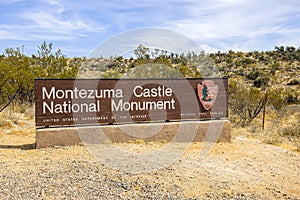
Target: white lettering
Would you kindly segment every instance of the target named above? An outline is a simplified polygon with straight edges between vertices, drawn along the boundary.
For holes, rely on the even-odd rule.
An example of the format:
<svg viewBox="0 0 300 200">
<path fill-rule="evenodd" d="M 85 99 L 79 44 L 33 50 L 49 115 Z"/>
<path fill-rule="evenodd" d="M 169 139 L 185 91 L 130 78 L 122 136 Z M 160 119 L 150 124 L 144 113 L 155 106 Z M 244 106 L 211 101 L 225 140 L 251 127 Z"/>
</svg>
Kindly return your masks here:
<svg viewBox="0 0 300 200">
<path fill-rule="evenodd" d="M 133 92 L 136 97 L 141 97 L 143 93 L 142 92 L 138 93 L 137 92 L 138 88 L 139 90 L 143 90 L 143 87 L 141 86 L 136 86 L 135 88 L 134 86 Z"/>
<path fill-rule="evenodd" d="M 48 91 L 46 87 L 42 87 L 42 99 L 76 99 L 80 98 L 82 99 L 87 98 L 91 99 L 98 98 L 123 98 L 123 90 L 121 89 L 108 89 L 90 90 L 82 89 L 78 90 L 77 86 L 72 90 L 66 90 L 58 89 L 58 90 L 54 87 L 53 87 L 49 90 Z"/>
<path fill-rule="evenodd" d="M 54 96 L 55 91 L 55 87 L 52 87 L 50 91 L 50 93 L 48 93 L 46 87 L 42 87 L 42 99 L 46 99 L 45 97 L 46 95 L 47 99 L 50 99 L 51 99 L 51 95 L 52 95 L 52 99 L 56 99 L 55 98 L 55 94 Z"/>
<path fill-rule="evenodd" d="M 111 110 L 114 111 L 123 111 L 142 110 L 167 110 L 176 109 L 175 107 L 175 103 L 176 101 L 174 99 L 161 101 L 154 101 L 136 102 L 123 102 L 123 100 L 122 99 L 117 102 L 114 100 L 111 101 Z"/>
<path fill-rule="evenodd" d="M 49 112 L 52 113 L 69 113 L 88 112 L 100 112 L 100 100 L 97 100 L 96 103 L 89 103 L 91 104 L 83 103 L 79 104 L 75 103 L 73 105 L 71 101 L 65 101 L 62 103 L 54 104 L 54 102 L 52 101 L 48 104 L 47 102 L 43 102 L 43 114 L 45 114 Z"/>
<path fill-rule="evenodd" d="M 150 88 L 143 88 L 143 87 L 138 85 L 134 87 L 133 92 L 134 96 L 139 97 L 147 97 L 145 98 L 152 97 L 165 97 L 165 96 L 169 97 L 173 95 L 173 92 L 171 88 L 167 88 L 164 86 L 157 86 L 159 87 L 148 89 Z"/>
<path fill-rule="evenodd" d="M 47 111 L 48 109 L 48 112 L 53 113 L 53 101 L 51 101 L 51 106 L 48 105 L 47 102 L 43 102 L 43 113 L 44 115 Z"/>
</svg>

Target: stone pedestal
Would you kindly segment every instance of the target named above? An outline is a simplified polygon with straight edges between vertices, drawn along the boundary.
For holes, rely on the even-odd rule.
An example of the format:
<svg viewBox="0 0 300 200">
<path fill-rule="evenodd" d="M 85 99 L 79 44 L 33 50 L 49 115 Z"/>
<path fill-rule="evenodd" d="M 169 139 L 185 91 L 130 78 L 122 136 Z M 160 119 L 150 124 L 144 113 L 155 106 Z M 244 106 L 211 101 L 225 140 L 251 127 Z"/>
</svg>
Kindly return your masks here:
<svg viewBox="0 0 300 200">
<path fill-rule="evenodd" d="M 154 123 L 123 124 L 119 125 L 111 125 L 91 126 L 50 128 L 36 129 L 36 148 L 41 148 L 59 146 L 63 146 L 76 145 L 84 143 L 93 144 L 98 144 L 110 142 L 116 143 L 119 142 L 127 142 L 137 140 L 142 140 L 146 142 L 152 141 L 156 141 L 160 142 L 164 141 L 171 142 L 169 141 L 180 142 L 202 142 L 206 141 L 213 142 L 231 142 L 230 123 L 228 120 L 212 120 L 210 121 L 186 121 L 176 122 Z"/>
</svg>

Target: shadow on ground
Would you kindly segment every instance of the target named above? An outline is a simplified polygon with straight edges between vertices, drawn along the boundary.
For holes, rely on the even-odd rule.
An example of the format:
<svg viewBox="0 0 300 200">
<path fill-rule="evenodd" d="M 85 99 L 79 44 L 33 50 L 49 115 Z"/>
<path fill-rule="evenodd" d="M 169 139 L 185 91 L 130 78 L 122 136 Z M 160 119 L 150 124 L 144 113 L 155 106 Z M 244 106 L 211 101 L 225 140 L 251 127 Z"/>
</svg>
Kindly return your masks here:
<svg viewBox="0 0 300 200">
<path fill-rule="evenodd" d="M 33 143 L 31 144 L 15 145 L 0 145 L 0 149 L 16 149 L 27 150 L 31 150 L 36 148 L 36 143 Z"/>
</svg>

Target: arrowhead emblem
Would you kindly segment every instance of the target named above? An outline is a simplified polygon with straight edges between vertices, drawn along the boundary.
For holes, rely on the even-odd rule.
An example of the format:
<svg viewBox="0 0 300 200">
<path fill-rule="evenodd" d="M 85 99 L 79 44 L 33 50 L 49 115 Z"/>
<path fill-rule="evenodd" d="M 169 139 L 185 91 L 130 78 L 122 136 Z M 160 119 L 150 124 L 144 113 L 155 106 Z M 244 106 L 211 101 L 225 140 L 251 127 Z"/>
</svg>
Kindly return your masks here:
<svg viewBox="0 0 300 200">
<path fill-rule="evenodd" d="M 210 80 L 205 80 L 203 81 L 197 85 L 197 91 L 199 100 L 205 110 L 207 111 L 211 109 L 215 102 L 218 94 L 219 86 L 214 83 L 214 81 Z"/>
</svg>

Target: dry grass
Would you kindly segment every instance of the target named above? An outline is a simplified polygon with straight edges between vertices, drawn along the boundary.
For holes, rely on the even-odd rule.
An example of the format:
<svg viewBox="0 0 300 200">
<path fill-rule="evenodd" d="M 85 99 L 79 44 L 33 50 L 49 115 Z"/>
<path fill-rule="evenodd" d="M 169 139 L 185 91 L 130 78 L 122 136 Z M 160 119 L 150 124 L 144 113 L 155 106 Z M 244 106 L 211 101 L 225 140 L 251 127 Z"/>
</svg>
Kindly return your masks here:
<svg viewBox="0 0 300 200">
<path fill-rule="evenodd" d="M 265 143 L 274 145 L 282 147 L 291 150 L 300 152 L 300 105 L 292 105 L 287 107 L 281 112 L 275 111 L 272 109 L 268 108 L 266 113 L 265 126 L 264 130 L 262 130 L 262 114 L 258 117 L 247 127 L 233 127 L 232 132 L 233 137 L 240 136 L 244 136 L 248 138 L 258 140 Z"/>
<path fill-rule="evenodd" d="M 34 114 L 34 110 L 33 106 L 26 105 L 22 106 L 11 105 L 7 109 L 0 113 L 0 141 L 1 147 L 11 148 L 15 148 L 17 147 L 23 149 L 33 148 L 35 143 L 35 130 L 34 117 L 33 119 Z"/>
</svg>

